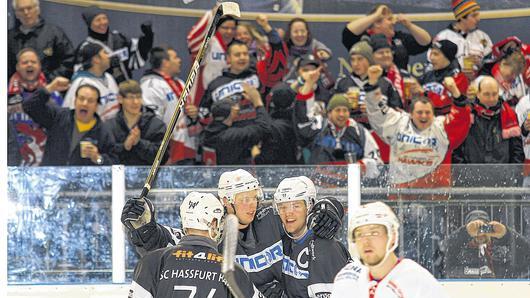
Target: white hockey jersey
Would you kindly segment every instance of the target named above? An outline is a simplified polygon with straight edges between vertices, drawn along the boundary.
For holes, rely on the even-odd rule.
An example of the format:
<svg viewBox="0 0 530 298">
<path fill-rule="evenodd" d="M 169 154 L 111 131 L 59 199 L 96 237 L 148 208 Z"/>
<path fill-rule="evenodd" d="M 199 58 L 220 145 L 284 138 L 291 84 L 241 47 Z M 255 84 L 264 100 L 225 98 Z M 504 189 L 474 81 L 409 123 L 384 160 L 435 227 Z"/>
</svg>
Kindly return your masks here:
<svg viewBox="0 0 530 298">
<path fill-rule="evenodd" d="M 371 279 L 368 268 L 356 261 L 349 263 L 336 275 L 331 298 L 344 298 L 348 297 L 363 298 L 444 298 L 448 297 L 439 283 L 428 271 L 412 260 L 408 259 L 402 259 L 382 280 L 378 281 Z"/>
<path fill-rule="evenodd" d="M 432 41 L 443 40 L 448 40 L 453 42 L 458 46 L 458 50 L 456 55 L 456 59 L 458 59 L 460 66 L 463 67 L 463 57 L 470 55 L 478 55 L 484 57 L 492 52 L 492 42 L 488 34 L 478 29 L 474 30 L 470 32 L 465 35 L 452 29 L 452 25 L 438 33 Z"/>
<path fill-rule="evenodd" d="M 459 146 L 464 140 L 469 130 L 471 120 L 469 107 L 462 107 L 452 106 L 450 114 L 443 116 L 436 117 L 430 127 L 422 131 L 418 130 L 413 123 L 409 114 L 388 107 L 379 88 L 375 90 L 367 90 L 366 98 L 367 114 L 372 127 L 385 143 L 389 144 L 391 148 L 390 159 L 390 172 L 391 182 L 395 184 L 406 183 L 428 176 L 438 176 L 442 173 L 436 173 L 442 163 L 450 163 L 452 150 Z M 428 181 L 434 182 L 441 177 L 434 177 Z"/>
<path fill-rule="evenodd" d="M 81 71 L 73 75 L 72 81 L 73 81 L 64 98 L 63 106 L 74 110 L 75 104 L 75 95 L 78 87 L 87 84 L 96 87 L 100 93 L 100 103 L 97 112 L 101 119 L 105 121 L 112 118 L 116 115 L 120 108 L 119 102 L 117 100 L 117 96 L 119 91 L 118 86 L 114 78 L 110 74 L 106 73 L 101 77 L 97 77 L 86 71 Z"/>
<path fill-rule="evenodd" d="M 144 105 L 153 109 L 159 118 L 163 120 L 166 125 L 169 125 L 174 112 L 178 104 L 178 101 L 181 94 L 177 94 L 165 80 L 163 77 L 155 73 L 145 75 L 141 80 L 140 83 Z M 195 158 L 195 152 L 198 146 L 198 135 L 201 129 L 200 124 L 191 126 L 188 122 L 189 121 L 182 110 L 176 126 L 173 132 L 172 141 L 175 142 L 170 150 L 170 163 L 186 158 Z M 184 82 L 179 79 L 173 79 L 180 90 L 184 89 Z"/>
</svg>

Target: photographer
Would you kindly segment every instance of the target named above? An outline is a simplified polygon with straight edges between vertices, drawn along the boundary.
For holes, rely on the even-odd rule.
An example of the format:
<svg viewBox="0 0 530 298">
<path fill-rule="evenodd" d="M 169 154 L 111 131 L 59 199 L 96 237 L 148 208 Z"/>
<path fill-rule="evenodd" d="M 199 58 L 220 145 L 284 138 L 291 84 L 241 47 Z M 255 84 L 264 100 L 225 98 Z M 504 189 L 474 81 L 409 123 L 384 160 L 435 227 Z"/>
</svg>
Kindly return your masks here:
<svg viewBox="0 0 530 298">
<path fill-rule="evenodd" d="M 444 256 L 442 274 L 445 278 L 528 278 L 530 271 L 530 243 L 517 232 L 497 221 L 491 221 L 488 213 L 481 210 L 473 210 L 466 215 L 465 225 L 454 232 L 442 242 L 441 249 Z"/>
</svg>

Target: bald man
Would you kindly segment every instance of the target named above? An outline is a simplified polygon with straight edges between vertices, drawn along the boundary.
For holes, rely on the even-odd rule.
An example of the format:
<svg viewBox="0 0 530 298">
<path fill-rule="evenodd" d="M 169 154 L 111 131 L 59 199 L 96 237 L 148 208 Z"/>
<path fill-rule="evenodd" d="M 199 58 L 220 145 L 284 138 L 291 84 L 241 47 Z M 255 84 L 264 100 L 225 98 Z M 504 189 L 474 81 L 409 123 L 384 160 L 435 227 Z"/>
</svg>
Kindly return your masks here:
<svg viewBox="0 0 530 298">
<path fill-rule="evenodd" d="M 476 164 L 497 164 L 520 163 L 524 162 L 524 155 L 521 136 L 521 130 L 518 123 L 516 114 L 512 108 L 505 102 L 499 99 L 499 87 L 497 82 L 493 77 L 487 76 L 477 78 L 475 82 L 478 87 L 477 99 L 473 107 L 473 114 L 474 120 L 467 137 L 463 144 L 453 152 L 453 163 Z"/>
</svg>

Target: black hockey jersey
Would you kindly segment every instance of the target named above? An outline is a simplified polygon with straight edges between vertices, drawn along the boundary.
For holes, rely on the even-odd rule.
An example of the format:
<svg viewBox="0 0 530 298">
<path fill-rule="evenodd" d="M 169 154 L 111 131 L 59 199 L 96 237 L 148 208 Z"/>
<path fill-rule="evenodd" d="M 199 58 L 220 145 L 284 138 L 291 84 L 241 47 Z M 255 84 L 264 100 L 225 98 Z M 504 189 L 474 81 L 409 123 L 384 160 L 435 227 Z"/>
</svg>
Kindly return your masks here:
<svg viewBox="0 0 530 298">
<path fill-rule="evenodd" d="M 209 238 L 198 236 L 184 236 L 177 246 L 157 250 L 149 253 L 139 261 L 135 269 L 133 280 L 129 294 L 129 298 L 156 298 L 191 297 L 206 297 L 210 298 L 231 297 L 221 271 L 223 256 L 217 251 L 215 242 Z M 240 267 L 236 265 L 236 277 L 238 285 L 245 297 L 263 297 L 250 280 L 247 273 Z"/>
<path fill-rule="evenodd" d="M 332 239 L 324 239 L 315 237 L 310 229 L 301 239 L 293 240 L 286 236 L 283 239 L 284 256 L 282 268 L 283 276 L 283 283 L 288 298 L 307 297 L 330 297 L 335 276 L 347 263 L 351 259 L 347 250 L 338 240 Z"/>
<path fill-rule="evenodd" d="M 260 291 L 269 286 L 269 283 L 282 280 L 282 263 L 283 255 L 282 238 L 284 231 L 279 216 L 274 214 L 272 207 L 265 207 L 257 210 L 255 218 L 246 230 L 240 232 L 236 254 L 236 260 L 248 273 L 251 280 Z M 140 248 L 136 242 L 135 244 L 140 254 L 160 248 L 179 244 L 182 238 L 182 232 L 178 229 L 168 227 L 157 224 L 157 229 L 153 230 L 150 236 L 150 240 Z M 218 246 L 222 249 L 222 244 Z"/>
</svg>

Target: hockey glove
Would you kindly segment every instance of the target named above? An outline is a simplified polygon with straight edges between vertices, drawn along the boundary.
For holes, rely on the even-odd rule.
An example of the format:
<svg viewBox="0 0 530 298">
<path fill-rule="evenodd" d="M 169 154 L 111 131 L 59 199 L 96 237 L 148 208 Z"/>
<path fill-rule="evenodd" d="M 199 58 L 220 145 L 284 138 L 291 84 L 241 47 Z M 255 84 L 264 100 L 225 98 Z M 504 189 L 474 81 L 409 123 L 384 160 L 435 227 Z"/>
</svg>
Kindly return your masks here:
<svg viewBox="0 0 530 298">
<path fill-rule="evenodd" d="M 153 204 L 149 199 L 145 198 L 132 198 L 127 201 L 122 210 L 121 218 L 121 222 L 130 230 L 137 229 L 146 224 L 154 220 L 155 213 Z M 145 209 L 146 204 L 149 208 Z"/>
<path fill-rule="evenodd" d="M 261 291 L 264 297 L 269 298 L 281 298 L 283 294 L 283 289 L 280 282 L 275 280 L 262 286 L 261 287 Z"/>
<path fill-rule="evenodd" d="M 141 30 L 144 35 L 149 36 L 153 35 L 152 26 L 152 22 L 150 21 L 146 21 L 141 24 Z"/>
<path fill-rule="evenodd" d="M 332 239 L 336 234 L 340 228 L 342 223 L 342 219 L 344 215 L 344 209 L 341 203 L 336 199 L 332 197 L 326 197 L 316 202 L 308 217 L 308 225 L 318 237 L 326 239 Z"/>
</svg>

